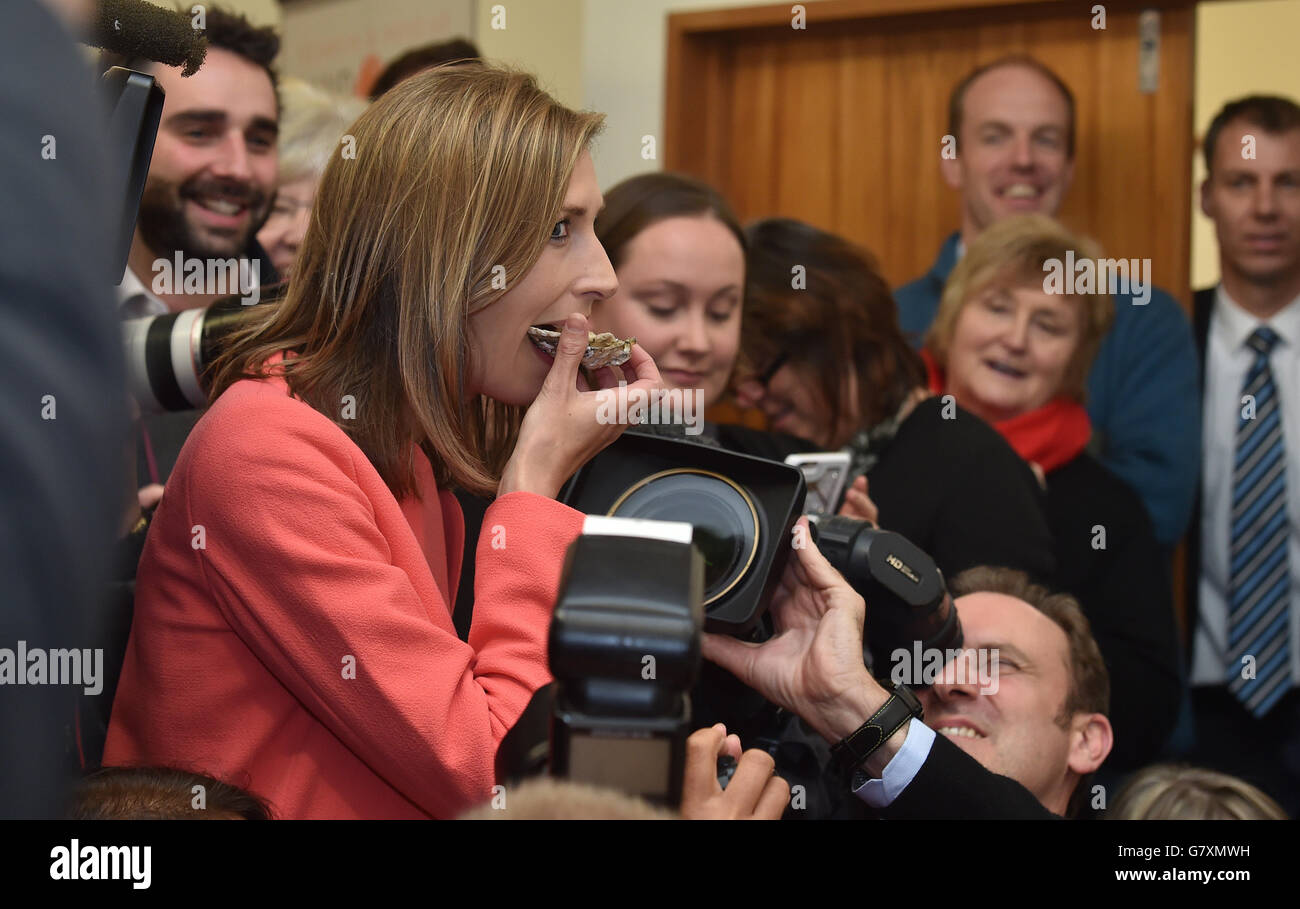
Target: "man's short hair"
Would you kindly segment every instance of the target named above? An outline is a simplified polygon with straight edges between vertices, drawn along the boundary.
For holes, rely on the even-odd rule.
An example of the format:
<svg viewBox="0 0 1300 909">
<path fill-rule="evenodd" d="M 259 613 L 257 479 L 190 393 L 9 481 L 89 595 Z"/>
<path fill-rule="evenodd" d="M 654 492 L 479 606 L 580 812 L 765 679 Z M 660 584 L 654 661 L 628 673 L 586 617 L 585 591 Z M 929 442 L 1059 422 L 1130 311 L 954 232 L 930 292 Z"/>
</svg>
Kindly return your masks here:
<svg viewBox="0 0 1300 909">
<path fill-rule="evenodd" d="M 434 66 L 480 60 L 481 55 L 477 47 L 467 39 L 456 38 L 447 41 L 426 45 L 406 51 L 390 62 L 379 75 L 370 90 L 370 100 L 375 100 L 400 82 L 419 72 Z"/>
<path fill-rule="evenodd" d="M 964 115 L 964 97 L 971 84 L 981 76 L 995 69 L 1012 66 L 1027 68 L 1040 74 L 1057 88 L 1066 102 L 1068 127 L 1066 146 L 1068 158 L 1073 159 L 1075 151 L 1076 129 L 1076 108 L 1073 93 L 1063 80 L 1045 64 L 1026 54 L 1011 54 L 982 65 L 971 71 L 953 88 L 949 99 L 948 132 L 960 146 L 960 132 Z"/>
<path fill-rule="evenodd" d="M 218 48 L 229 51 L 262 68 L 267 74 L 278 96 L 278 75 L 272 64 L 279 52 L 281 38 L 272 26 L 255 26 L 243 15 L 228 11 L 219 7 L 208 7 L 204 13 L 204 32 L 209 48 Z M 101 56 L 100 72 L 104 71 L 115 65 L 141 70 L 150 66 L 154 61 L 138 58 L 128 58 L 121 55 L 106 53 Z"/>
<path fill-rule="evenodd" d="M 1025 572 L 1006 568 L 981 566 L 964 571 L 952 580 L 949 590 L 954 598 L 977 593 L 997 593 L 1021 600 L 1044 614 L 1064 631 L 1068 643 L 1070 684 L 1062 711 L 1054 720 L 1064 729 L 1078 712 L 1108 714 L 1110 691 L 1108 671 L 1079 602 L 1069 594 L 1053 593 L 1043 586 L 1032 582 Z"/>
<path fill-rule="evenodd" d="M 1300 107 L 1293 101 L 1282 96 L 1252 95 L 1227 103 L 1214 117 L 1206 133 L 1203 144 L 1203 153 L 1208 175 L 1213 173 L 1214 158 L 1218 139 L 1225 128 L 1234 121 L 1241 120 L 1274 136 L 1295 129 L 1300 129 Z"/>
</svg>

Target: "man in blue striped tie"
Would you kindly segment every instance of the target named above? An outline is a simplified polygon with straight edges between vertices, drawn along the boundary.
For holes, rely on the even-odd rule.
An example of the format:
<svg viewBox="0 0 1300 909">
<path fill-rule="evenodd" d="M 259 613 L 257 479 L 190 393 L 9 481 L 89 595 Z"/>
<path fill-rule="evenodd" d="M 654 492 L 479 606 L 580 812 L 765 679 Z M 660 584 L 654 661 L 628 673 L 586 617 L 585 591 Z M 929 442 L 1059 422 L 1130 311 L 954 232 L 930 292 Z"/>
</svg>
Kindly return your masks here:
<svg viewBox="0 0 1300 909">
<path fill-rule="evenodd" d="M 1275 796 L 1294 817 L 1300 810 L 1300 107 L 1286 98 L 1254 96 L 1230 103 L 1216 116 L 1205 138 L 1207 177 L 1202 187 L 1202 210 L 1214 220 L 1220 249 L 1221 284 L 1196 294 L 1194 321 L 1203 364 L 1203 470 L 1198 532 L 1192 536 L 1193 647 L 1191 676 L 1197 741 L 1191 760 L 1246 778 Z"/>
</svg>

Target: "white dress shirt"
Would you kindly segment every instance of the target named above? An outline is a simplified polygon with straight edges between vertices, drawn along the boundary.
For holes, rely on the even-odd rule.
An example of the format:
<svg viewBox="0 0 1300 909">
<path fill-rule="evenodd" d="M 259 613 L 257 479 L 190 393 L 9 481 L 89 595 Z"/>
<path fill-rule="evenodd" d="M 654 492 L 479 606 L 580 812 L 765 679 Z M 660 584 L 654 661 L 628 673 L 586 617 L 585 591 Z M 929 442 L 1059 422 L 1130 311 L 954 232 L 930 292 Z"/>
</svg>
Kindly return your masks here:
<svg viewBox="0 0 1300 909">
<path fill-rule="evenodd" d="M 880 808 L 888 807 L 911 783 L 930 753 L 936 733 L 914 716 L 910 721 L 906 738 L 899 750 L 884 768 L 880 779 L 868 778 L 852 790 L 856 796 L 871 807 Z"/>
<path fill-rule="evenodd" d="M 1195 632 L 1191 681 L 1193 685 L 1224 685 L 1226 674 L 1230 532 L 1236 435 L 1243 404 L 1241 398 L 1244 379 L 1257 355 L 1245 342 L 1263 324 L 1271 328 L 1281 338 L 1271 352 L 1270 363 L 1277 391 L 1286 458 L 1286 496 L 1289 528 L 1288 553 L 1290 580 L 1290 656 L 1292 679 L 1300 684 L 1300 297 L 1293 301 L 1268 321 L 1259 320 L 1234 303 L 1219 285 L 1208 331 L 1203 406 L 1203 443 L 1199 617 Z"/>
<path fill-rule="evenodd" d="M 128 265 L 121 281 L 116 289 L 118 297 L 119 317 L 124 320 L 168 314 L 169 309 L 163 301 L 152 293 L 149 289 L 134 273 Z"/>
</svg>

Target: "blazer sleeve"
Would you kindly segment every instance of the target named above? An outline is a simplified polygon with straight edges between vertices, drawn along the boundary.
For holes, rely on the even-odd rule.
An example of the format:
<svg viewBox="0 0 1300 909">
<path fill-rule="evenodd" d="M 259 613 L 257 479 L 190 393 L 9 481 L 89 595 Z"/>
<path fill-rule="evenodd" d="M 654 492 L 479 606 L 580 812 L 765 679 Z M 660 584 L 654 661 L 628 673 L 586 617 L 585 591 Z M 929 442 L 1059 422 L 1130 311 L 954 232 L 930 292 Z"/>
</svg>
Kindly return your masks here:
<svg viewBox="0 0 1300 909">
<path fill-rule="evenodd" d="M 496 747 L 537 689 L 547 682 L 546 637 L 565 547 L 581 532 L 582 515 L 550 499 L 524 492 L 503 496 L 486 512 L 485 527 L 500 525 L 505 547 L 479 546 L 478 607 L 468 644 L 455 635 L 449 607 L 431 579 L 419 579 L 394 563 L 394 553 L 376 521 L 375 507 L 357 480 L 361 451 L 325 418 L 286 397 L 271 403 L 260 397 L 237 417 L 217 427 L 217 443 L 198 447 L 192 469 L 185 472 L 188 527 L 203 525 L 205 547 L 194 551 L 199 573 L 227 622 L 267 669 L 325 726 L 380 776 L 429 814 L 448 818 L 491 793 Z M 349 661 L 356 667 L 350 679 L 343 670 Z M 270 406 L 271 416 L 247 412 Z"/>
<path fill-rule="evenodd" d="M 887 819 L 933 820 L 938 819 L 1018 819 L 1057 820 L 1062 819 L 1044 807 L 1033 794 L 1015 780 L 993 773 L 941 735 L 937 735 L 925 761 L 911 782 L 888 807 L 880 810 L 881 816 Z"/>
</svg>

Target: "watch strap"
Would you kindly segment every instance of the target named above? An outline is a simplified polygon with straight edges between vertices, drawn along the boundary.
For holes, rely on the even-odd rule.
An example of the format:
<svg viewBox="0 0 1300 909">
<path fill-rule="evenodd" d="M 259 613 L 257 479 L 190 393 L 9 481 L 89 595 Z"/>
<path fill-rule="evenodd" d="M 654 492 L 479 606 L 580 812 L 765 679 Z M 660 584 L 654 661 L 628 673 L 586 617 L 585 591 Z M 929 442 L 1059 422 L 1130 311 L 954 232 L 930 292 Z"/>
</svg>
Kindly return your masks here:
<svg viewBox="0 0 1300 909">
<path fill-rule="evenodd" d="M 924 713 L 913 692 L 899 684 L 884 704 L 859 728 L 831 748 L 832 765 L 843 776 L 847 777 L 904 725 L 914 717 L 920 718 Z"/>
</svg>

